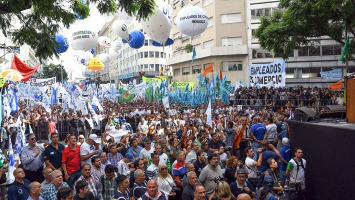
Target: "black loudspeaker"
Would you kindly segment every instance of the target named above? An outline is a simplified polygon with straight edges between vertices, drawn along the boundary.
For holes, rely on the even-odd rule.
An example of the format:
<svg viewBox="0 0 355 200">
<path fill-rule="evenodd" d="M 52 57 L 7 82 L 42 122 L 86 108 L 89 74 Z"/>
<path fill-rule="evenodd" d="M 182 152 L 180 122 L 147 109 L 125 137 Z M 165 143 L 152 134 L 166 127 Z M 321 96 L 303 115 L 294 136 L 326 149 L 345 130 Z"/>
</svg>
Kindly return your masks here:
<svg viewBox="0 0 355 200">
<path fill-rule="evenodd" d="M 311 109 L 307 107 L 298 107 L 300 108 L 296 108 L 294 112 L 294 119 L 298 121 L 308 122 L 308 121 L 312 120 L 316 116 L 316 112 L 315 112 Z"/>
<path fill-rule="evenodd" d="M 344 111 L 345 112 L 346 111 L 346 107 L 342 105 L 326 105 L 325 108 L 325 110 L 334 111 Z"/>
</svg>

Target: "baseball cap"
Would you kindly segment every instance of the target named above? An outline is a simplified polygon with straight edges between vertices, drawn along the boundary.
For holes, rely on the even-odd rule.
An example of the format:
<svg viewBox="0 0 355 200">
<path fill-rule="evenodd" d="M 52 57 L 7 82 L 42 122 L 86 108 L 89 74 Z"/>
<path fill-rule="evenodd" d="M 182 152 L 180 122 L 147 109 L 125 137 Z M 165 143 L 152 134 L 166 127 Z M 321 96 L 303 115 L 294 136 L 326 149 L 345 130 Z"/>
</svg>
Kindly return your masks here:
<svg viewBox="0 0 355 200">
<path fill-rule="evenodd" d="M 268 175 L 269 176 L 265 176 L 264 179 L 263 186 L 266 190 L 271 191 L 273 191 L 273 187 L 274 181 L 272 177 Z"/>
<path fill-rule="evenodd" d="M 130 153 L 126 153 L 125 156 L 125 158 L 129 158 L 131 162 L 134 162 L 135 161 L 133 155 Z"/>
<path fill-rule="evenodd" d="M 288 145 L 289 143 L 289 139 L 285 137 L 282 139 L 282 144 L 284 145 Z"/>
<path fill-rule="evenodd" d="M 79 138 L 80 140 L 80 138 L 84 139 L 84 136 L 83 135 L 79 135 L 78 139 Z"/>
<path fill-rule="evenodd" d="M 244 169 L 238 169 L 237 172 L 237 174 L 242 174 L 246 175 L 246 173 Z"/>
<path fill-rule="evenodd" d="M 99 137 L 95 134 L 90 134 L 89 137 L 89 139 L 92 139 L 95 143 L 99 143 L 98 138 Z"/>
</svg>

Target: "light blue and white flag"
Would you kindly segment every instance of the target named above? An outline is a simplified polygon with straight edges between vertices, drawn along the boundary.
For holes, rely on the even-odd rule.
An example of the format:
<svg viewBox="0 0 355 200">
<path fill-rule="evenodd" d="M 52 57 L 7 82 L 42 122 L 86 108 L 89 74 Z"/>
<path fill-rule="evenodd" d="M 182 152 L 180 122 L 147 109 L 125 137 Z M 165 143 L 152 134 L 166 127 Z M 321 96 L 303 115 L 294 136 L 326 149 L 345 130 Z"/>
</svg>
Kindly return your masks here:
<svg viewBox="0 0 355 200">
<path fill-rule="evenodd" d="M 103 111 L 103 108 L 100 103 L 97 97 L 94 95 L 92 99 L 91 105 L 92 105 L 94 109 L 95 111 L 97 107 L 100 111 Z"/>
<path fill-rule="evenodd" d="M 14 154 L 12 146 L 11 139 L 9 139 L 9 144 L 8 153 L 9 157 L 7 158 L 9 158 L 8 167 L 8 184 L 10 184 L 14 182 L 15 178 L 13 174 L 13 173 L 16 168 L 15 160 L 14 158 Z"/>
<path fill-rule="evenodd" d="M 20 155 L 21 155 L 23 147 L 24 147 L 25 143 L 25 137 L 24 132 L 22 128 L 20 117 L 19 116 L 16 123 L 18 130 L 17 135 L 15 143 L 15 148 L 19 156 Z"/>
</svg>

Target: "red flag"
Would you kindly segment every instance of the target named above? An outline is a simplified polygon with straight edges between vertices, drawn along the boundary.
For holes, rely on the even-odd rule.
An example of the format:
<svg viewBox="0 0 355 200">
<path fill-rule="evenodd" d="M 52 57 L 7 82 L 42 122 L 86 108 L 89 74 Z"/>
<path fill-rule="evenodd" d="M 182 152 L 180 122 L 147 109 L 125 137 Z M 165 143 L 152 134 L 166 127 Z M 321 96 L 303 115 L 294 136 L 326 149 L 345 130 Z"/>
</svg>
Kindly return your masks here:
<svg viewBox="0 0 355 200">
<path fill-rule="evenodd" d="M 31 68 L 26 65 L 25 65 L 15 54 L 11 65 L 11 69 L 14 69 L 20 72 L 23 77 L 22 81 L 28 81 L 37 69 L 39 67 L 40 63 L 36 66 L 33 68 Z"/>
<path fill-rule="evenodd" d="M 223 79 L 222 68 L 221 66 L 220 68 L 219 79 L 222 80 Z"/>
</svg>

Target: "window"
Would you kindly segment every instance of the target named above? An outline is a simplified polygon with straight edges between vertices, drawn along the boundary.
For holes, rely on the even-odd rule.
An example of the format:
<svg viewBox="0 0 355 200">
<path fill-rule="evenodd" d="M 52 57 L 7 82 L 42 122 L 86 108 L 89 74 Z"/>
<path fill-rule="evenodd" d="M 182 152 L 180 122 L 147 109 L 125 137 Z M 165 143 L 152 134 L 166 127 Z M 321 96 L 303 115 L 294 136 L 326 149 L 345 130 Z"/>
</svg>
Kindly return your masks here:
<svg viewBox="0 0 355 200">
<path fill-rule="evenodd" d="M 144 42 L 144 46 L 148 46 L 148 40 L 145 40 Z"/>
<path fill-rule="evenodd" d="M 302 48 L 298 50 L 298 56 L 308 56 L 308 48 L 306 47 L 304 48 Z"/>
<path fill-rule="evenodd" d="M 264 10 L 264 14 L 265 16 L 269 16 L 270 14 L 271 8 L 265 8 Z"/>
<path fill-rule="evenodd" d="M 214 21 L 213 17 L 209 17 L 211 18 L 208 18 L 208 26 L 206 27 L 210 27 L 213 26 L 214 22 Z"/>
<path fill-rule="evenodd" d="M 148 69 L 148 64 L 144 64 L 144 68 L 147 69 Z"/>
<path fill-rule="evenodd" d="M 203 47 L 204 49 L 211 48 L 214 46 L 213 41 L 214 40 L 210 40 L 208 41 L 207 41 L 203 43 Z"/>
<path fill-rule="evenodd" d="M 180 68 L 176 69 L 174 69 L 174 76 L 180 76 Z"/>
<path fill-rule="evenodd" d="M 342 46 L 340 45 L 334 45 L 334 55 L 341 55 L 342 51 Z"/>
<path fill-rule="evenodd" d="M 166 58 L 166 53 L 164 53 L 164 58 Z"/>
<path fill-rule="evenodd" d="M 201 73 L 201 66 L 199 65 L 195 65 L 197 66 L 192 66 L 192 74 L 197 74 Z"/>
<path fill-rule="evenodd" d="M 153 41 L 155 40 L 149 40 L 149 46 L 153 46 Z"/>
<path fill-rule="evenodd" d="M 148 58 L 148 52 L 144 52 L 144 58 Z"/>
<path fill-rule="evenodd" d="M 155 64 L 155 71 L 159 72 L 160 69 L 159 64 Z"/>
<path fill-rule="evenodd" d="M 207 6 L 208 5 L 213 3 L 213 0 L 203 0 L 203 7 Z"/>
<path fill-rule="evenodd" d="M 222 14 L 221 17 L 221 22 L 222 24 L 235 23 L 241 22 L 241 13 L 233 13 L 229 14 Z"/>
<path fill-rule="evenodd" d="M 163 52 L 160 52 L 160 58 L 163 58 Z"/>
<path fill-rule="evenodd" d="M 322 47 L 322 56 L 330 55 L 334 55 L 333 46 L 334 45 L 325 45 L 323 46 Z"/>
<path fill-rule="evenodd" d="M 242 45 L 242 37 L 233 37 L 228 38 L 222 38 L 222 46 L 231 46 Z"/>
<path fill-rule="evenodd" d="M 157 51 L 155 51 L 155 58 L 159 58 L 159 52 Z"/>
<path fill-rule="evenodd" d="M 319 46 L 313 47 L 315 46 L 311 46 L 310 48 L 309 46 L 309 56 L 320 56 L 320 47 Z"/>
<path fill-rule="evenodd" d="M 149 51 L 149 58 L 154 58 L 154 52 L 153 51 Z"/>
<path fill-rule="evenodd" d="M 225 71 L 241 71 L 243 70 L 242 63 L 243 62 L 237 62 L 231 61 L 233 62 L 222 62 L 222 70 Z"/>
<path fill-rule="evenodd" d="M 190 67 L 186 67 L 182 68 L 182 75 L 189 75 L 190 73 Z"/>
<path fill-rule="evenodd" d="M 150 69 L 154 69 L 154 64 L 150 64 Z"/>
</svg>

